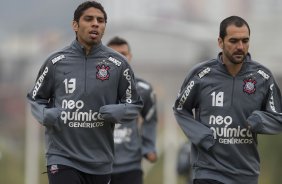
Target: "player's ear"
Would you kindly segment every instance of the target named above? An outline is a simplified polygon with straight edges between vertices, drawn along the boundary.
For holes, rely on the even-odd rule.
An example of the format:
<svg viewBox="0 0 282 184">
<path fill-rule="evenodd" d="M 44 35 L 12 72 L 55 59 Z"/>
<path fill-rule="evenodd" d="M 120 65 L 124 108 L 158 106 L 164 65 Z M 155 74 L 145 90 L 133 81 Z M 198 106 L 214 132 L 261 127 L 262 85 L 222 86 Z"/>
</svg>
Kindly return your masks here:
<svg viewBox="0 0 282 184">
<path fill-rule="evenodd" d="M 223 42 L 222 38 L 219 37 L 218 40 L 218 45 L 222 50 L 223 48 Z"/>
<path fill-rule="evenodd" d="M 78 28 L 79 26 L 77 21 L 73 21 L 72 24 L 73 29 L 76 33 L 78 30 Z"/>
</svg>

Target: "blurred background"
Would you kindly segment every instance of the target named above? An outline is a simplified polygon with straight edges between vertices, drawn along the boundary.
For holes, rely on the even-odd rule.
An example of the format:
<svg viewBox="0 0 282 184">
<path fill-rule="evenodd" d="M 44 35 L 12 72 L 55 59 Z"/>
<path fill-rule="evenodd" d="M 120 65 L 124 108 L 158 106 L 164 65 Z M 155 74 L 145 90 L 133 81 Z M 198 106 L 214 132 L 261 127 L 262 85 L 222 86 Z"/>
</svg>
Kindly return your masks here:
<svg viewBox="0 0 282 184">
<path fill-rule="evenodd" d="M 177 153 L 180 146 L 187 140 L 175 120 L 172 111 L 172 107 L 178 91 L 189 69 L 198 62 L 215 57 L 219 51 L 217 44 L 219 25 L 222 19 L 231 15 L 238 15 L 246 19 L 251 29 L 251 35 L 250 52 L 254 60 L 259 61 L 272 70 L 279 85 L 282 89 L 281 55 L 282 9 L 282 1 L 276 0 L 215 0 L 211 1 L 205 0 L 105 0 L 101 1 L 109 17 L 105 35 L 103 39 L 104 44 L 114 36 L 120 36 L 128 40 L 131 45 L 133 56 L 132 67 L 137 75 L 151 82 L 157 94 L 159 119 L 158 130 L 158 147 L 159 161 L 154 164 L 144 163 L 145 184 L 185 184 L 185 177 L 177 175 L 176 170 Z M 27 0 L 23 1 L 0 1 L 0 148 L 0 184 L 47 184 L 47 175 L 41 173 L 45 171 L 44 146 L 44 128 L 37 123 L 30 114 L 30 110 L 26 100 L 26 94 L 32 88 L 39 68 L 50 53 L 71 43 L 74 38 L 74 34 L 71 27 L 74 9 L 83 1 L 75 0 L 50 0 L 46 1 Z M 282 184 L 282 135 L 269 136 L 261 135 L 259 139 L 259 149 L 261 157 L 261 167 L 260 184 Z"/>
</svg>

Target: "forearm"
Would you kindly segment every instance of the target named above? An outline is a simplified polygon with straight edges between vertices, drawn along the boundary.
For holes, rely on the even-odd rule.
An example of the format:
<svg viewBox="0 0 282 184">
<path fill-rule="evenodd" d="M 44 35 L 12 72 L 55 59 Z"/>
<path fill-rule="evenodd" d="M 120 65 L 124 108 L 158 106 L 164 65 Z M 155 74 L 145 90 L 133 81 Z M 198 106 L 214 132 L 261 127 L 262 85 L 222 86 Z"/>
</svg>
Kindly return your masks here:
<svg viewBox="0 0 282 184">
<path fill-rule="evenodd" d="M 272 113 L 260 111 L 256 111 L 252 113 L 252 114 L 247 120 L 248 123 L 252 132 L 262 134 L 277 134 L 282 132 L 282 114 L 280 113 Z"/>
<path fill-rule="evenodd" d="M 213 135 L 213 131 L 209 128 L 194 119 L 193 116 L 186 113 L 185 114 L 182 112 L 176 111 L 174 108 L 174 114 L 177 121 L 181 128 L 185 134 L 193 144 L 203 147 L 204 149 L 209 150 L 215 143 L 215 141 Z"/>
</svg>

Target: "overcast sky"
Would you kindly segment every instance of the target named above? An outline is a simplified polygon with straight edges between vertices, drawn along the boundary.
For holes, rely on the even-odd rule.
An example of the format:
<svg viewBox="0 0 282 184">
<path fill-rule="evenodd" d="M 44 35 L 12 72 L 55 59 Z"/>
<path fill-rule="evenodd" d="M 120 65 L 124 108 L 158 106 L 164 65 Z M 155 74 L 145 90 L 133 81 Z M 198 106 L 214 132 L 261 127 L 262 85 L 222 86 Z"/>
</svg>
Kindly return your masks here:
<svg viewBox="0 0 282 184">
<path fill-rule="evenodd" d="M 242 16 L 247 19 L 251 27 L 252 33 L 252 49 L 258 53 L 254 53 L 264 60 L 264 57 L 273 60 L 279 59 L 280 51 L 278 46 L 281 42 L 280 33 L 282 30 L 282 1 L 276 0 L 228 0 L 196 0 L 125 0 L 100 0 L 105 8 L 109 18 L 108 27 L 107 31 L 113 31 L 119 28 L 121 32 L 130 29 L 135 25 L 134 29 L 138 31 L 153 31 L 157 32 L 162 30 L 171 31 L 176 42 L 179 35 L 191 34 L 196 32 L 200 38 L 207 40 L 204 36 L 210 36 L 216 40 L 219 22 L 225 17 L 233 14 Z M 74 34 L 71 25 L 74 9 L 84 0 L 48 0 L 44 1 L 36 0 L 28 0 L 6 1 L 0 1 L 0 46 L 6 48 L 6 42 L 10 42 L 15 36 L 19 38 L 44 36 L 46 32 L 57 32 L 68 38 Z M 205 21 L 209 24 L 204 27 L 199 27 L 198 32 L 191 28 L 192 23 L 205 23 Z M 160 19 L 157 25 L 154 21 L 155 18 Z M 132 34 L 132 40 L 137 37 Z M 115 29 L 112 29 L 111 25 L 115 25 Z M 142 48 L 142 43 L 137 43 Z M 208 34 L 204 34 L 205 30 Z M 123 26 L 127 23 L 129 25 Z M 266 47 L 269 45 L 273 47 Z M 152 28 L 148 27 L 152 25 Z"/>
</svg>

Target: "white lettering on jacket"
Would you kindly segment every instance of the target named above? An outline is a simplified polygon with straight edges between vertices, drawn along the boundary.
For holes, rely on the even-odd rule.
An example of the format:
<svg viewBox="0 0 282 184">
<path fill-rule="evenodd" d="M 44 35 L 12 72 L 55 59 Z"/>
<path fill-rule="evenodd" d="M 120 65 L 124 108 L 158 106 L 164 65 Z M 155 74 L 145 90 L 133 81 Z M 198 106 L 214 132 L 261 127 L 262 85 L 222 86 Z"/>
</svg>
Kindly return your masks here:
<svg viewBox="0 0 282 184">
<path fill-rule="evenodd" d="M 66 57 L 64 55 L 60 55 L 55 58 L 51 60 L 53 64 L 54 64 L 64 58 Z"/>
<path fill-rule="evenodd" d="M 277 113 L 276 109 L 275 108 L 274 101 L 273 92 L 273 88 L 274 84 L 271 84 L 270 86 L 271 94 L 269 102 L 270 106 L 270 107 L 272 111 Z"/>
<path fill-rule="evenodd" d="M 129 83 L 128 87 L 126 91 L 126 102 L 128 103 L 132 103 L 132 87 L 131 80 L 132 78 L 130 74 L 129 76 L 129 68 L 127 68 L 123 73 L 123 74 L 128 82 Z"/>
<path fill-rule="evenodd" d="M 124 127 L 121 126 L 121 124 L 115 124 L 114 135 L 114 143 L 117 144 L 121 144 L 125 142 L 129 142 L 131 141 L 131 137 L 130 137 L 133 131 L 132 132 L 132 128 Z"/>
<path fill-rule="evenodd" d="M 182 110 L 183 106 L 187 99 L 190 93 L 190 92 L 192 89 L 194 85 L 194 81 L 191 81 L 186 88 L 183 94 L 180 99 L 179 103 L 177 107 L 177 110 Z"/>
<path fill-rule="evenodd" d="M 65 110 L 61 112 L 61 116 L 60 117 L 64 124 L 69 123 L 69 126 L 72 127 L 77 127 L 92 128 L 97 127 L 99 126 L 96 124 L 92 124 L 98 121 L 100 122 L 101 121 L 102 122 L 103 118 L 102 118 L 100 113 L 99 112 L 95 112 L 91 110 L 85 111 L 81 111 L 84 106 L 84 102 L 81 100 L 76 101 L 72 100 L 68 100 L 64 99 L 62 102 L 62 109 L 66 109 Z M 103 126 L 103 123 L 98 124 L 101 126 Z M 70 110 L 72 111 L 67 111 Z"/>
<path fill-rule="evenodd" d="M 48 72 L 48 67 L 46 67 L 41 75 L 38 79 L 33 90 L 32 94 L 32 98 L 35 99 L 35 95 L 36 96 L 38 91 L 44 80 L 44 79 Z"/>
<path fill-rule="evenodd" d="M 199 73 L 198 74 L 199 78 L 201 78 L 208 74 L 211 70 L 208 66 L 207 68 L 206 68 Z"/>
<path fill-rule="evenodd" d="M 258 72 L 256 73 L 258 73 L 264 78 L 267 80 L 268 80 L 270 76 L 263 71 L 262 70 L 258 70 Z"/>
<path fill-rule="evenodd" d="M 249 129 L 241 127 L 242 126 L 233 127 L 229 127 L 233 124 L 233 120 L 231 116 L 226 116 L 224 117 L 220 115 L 217 116 L 211 115 L 209 119 L 209 123 L 211 126 L 210 128 L 213 132 L 214 139 L 218 139 L 220 143 L 227 144 L 252 144 L 253 140 L 251 131 Z"/>
<path fill-rule="evenodd" d="M 112 57 L 110 57 L 107 59 L 116 65 L 119 66 L 121 66 L 121 62 L 118 60 Z"/>
</svg>

